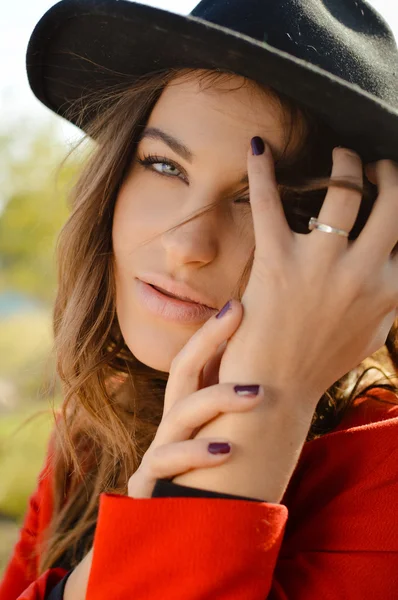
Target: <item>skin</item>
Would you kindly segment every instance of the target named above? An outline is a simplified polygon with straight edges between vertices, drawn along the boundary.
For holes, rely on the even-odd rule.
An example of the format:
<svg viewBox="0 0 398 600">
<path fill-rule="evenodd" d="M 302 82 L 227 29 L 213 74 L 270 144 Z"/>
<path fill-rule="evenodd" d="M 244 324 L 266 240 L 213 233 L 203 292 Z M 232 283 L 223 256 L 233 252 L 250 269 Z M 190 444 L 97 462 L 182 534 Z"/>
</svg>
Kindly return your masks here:
<svg viewBox="0 0 398 600">
<path fill-rule="evenodd" d="M 183 280 L 212 299 L 212 306 L 220 309 L 230 299 L 232 291 L 237 282 L 237 274 L 242 272 L 254 243 L 253 223 L 249 203 L 236 204 L 232 199 L 232 194 L 247 195 L 248 187 L 238 183 L 247 171 L 247 149 L 253 136 L 260 135 L 270 143 L 276 153 L 282 150 L 285 140 L 281 119 L 283 114 L 263 91 L 253 86 L 236 90 L 242 79 L 236 76 L 232 81 L 218 84 L 218 90 L 201 91 L 198 82 L 180 78 L 166 88 L 151 114 L 147 126 L 160 128 L 180 139 L 189 147 L 196 157 L 191 164 L 169 148 L 163 141 L 143 139 L 138 147 L 138 158 L 149 153 L 165 157 L 178 163 L 187 174 L 188 186 L 182 179 L 178 171 L 171 169 L 173 175 L 168 177 L 146 170 L 140 164 L 134 164 L 118 195 L 113 224 L 113 240 L 116 274 L 117 313 L 124 339 L 134 356 L 144 363 L 160 371 L 169 372 L 171 361 L 201 326 L 167 322 L 150 314 L 138 303 L 132 279 L 146 272 L 160 273 Z M 225 202 L 210 213 L 170 232 L 157 237 L 153 242 L 140 246 L 147 240 L 165 231 L 193 212 L 221 198 L 226 198 Z M 157 165 L 155 169 L 170 172 L 170 167 Z"/>
<path fill-rule="evenodd" d="M 236 283 L 237 274 L 243 270 L 255 241 L 251 212 L 249 204 L 235 204 L 227 199 L 240 191 L 238 197 L 247 195 L 248 187 L 238 183 L 247 172 L 247 149 L 253 136 L 259 135 L 269 143 L 276 156 L 285 145 L 285 133 L 282 122 L 284 115 L 264 91 L 254 85 L 235 90 L 243 82 L 239 76 L 218 84 L 218 89 L 201 90 L 198 80 L 177 79 L 165 89 L 150 115 L 147 126 L 159 128 L 183 141 L 196 157 L 190 164 L 160 140 L 142 139 L 137 150 L 137 158 L 149 153 L 165 157 L 177 163 L 186 171 L 189 186 L 176 174 L 167 178 L 145 169 L 137 163 L 133 164 L 119 191 L 115 208 L 112 237 L 114 254 L 117 314 L 121 330 L 127 345 L 136 358 L 154 369 L 169 373 L 171 362 L 202 325 L 170 323 L 147 313 L 138 303 L 132 280 L 144 272 L 160 273 L 184 280 L 213 299 L 212 305 L 220 310 L 230 298 Z M 94 552 L 92 548 L 68 579 L 64 593 L 65 600 L 84 600 Z M 144 244 L 148 239 L 167 230 L 190 213 L 224 196 L 228 201 L 209 214 Z M 291 152 L 298 144 L 301 130 L 293 133 Z"/>
<path fill-rule="evenodd" d="M 259 135 L 269 142 L 275 156 L 285 142 L 279 117 L 266 95 L 243 89 L 226 94 L 200 91 L 195 81 L 167 88 L 152 113 L 149 124 L 164 129 L 182 139 L 198 156 L 192 165 L 184 164 L 158 141 L 146 140 L 141 144 L 154 153 L 173 157 L 189 174 L 189 187 L 178 179 L 167 179 L 133 166 L 118 196 L 113 231 L 116 272 L 117 308 L 121 330 L 131 351 L 142 361 L 156 369 L 168 371 L 173 360 L 191 337 L 202 335 L 201 329 L 167 324 L 139 312 L 131 280 L 142 268 L 183 277 L 213 297 L 219 309 L 229 298 L 236 276 L 247 260 L 253 241 L 256 246 L 255 261 L 242 300 L 244 312 L 243 321 L 228 343 L 219 368 L 219 383 L 260 383 L 264 389 L 264 399 L 249 412 L 221 414 L 201 429 L 194 439 L 223 437 L 233 442 L 234 453 L 227 462 L 216 467 L 193 469 L 174 478 L 175 483 L 280 503 L 301 453 L 317 402 L 326 388 L 383 345 L 398 311 L 398 256 L 389 256 L 398 239 L 398 165 L 386 159 L 366 170 L 379 187 L 379 198 L 359 239 L 350 244 L 345 238 L 316 230 L 305 236 L 292 233 L 284 217 L 274 175 L 274 160 L 270 151 L 256 158 L 247 150 L 252 136 Z M 172 226 L 174 213 L 183 218 L 181 204 L 190 211 L 240 189 L 238 182 L 247 169 L 249 174 L 251 210 L 229 205 L 138 248 L 140 242 Z M 318 220 L 349 231 L 355 222 L 361 199 L 359 191 L 329 189 Z M 177 400 L 197 392 L 197 374 L 187 360 L 173 363 L 173 398 Z M 362 167 L 360 157 L 340 148 L 333 155 L 333 176 L 351 177 L 361 185 Z M 85 597 L 93 553 L 92 549 L 68 579 L 64 596 L 78 600 Z M 307 335 L 309 316 L 315 336 Z"/>
</svg>

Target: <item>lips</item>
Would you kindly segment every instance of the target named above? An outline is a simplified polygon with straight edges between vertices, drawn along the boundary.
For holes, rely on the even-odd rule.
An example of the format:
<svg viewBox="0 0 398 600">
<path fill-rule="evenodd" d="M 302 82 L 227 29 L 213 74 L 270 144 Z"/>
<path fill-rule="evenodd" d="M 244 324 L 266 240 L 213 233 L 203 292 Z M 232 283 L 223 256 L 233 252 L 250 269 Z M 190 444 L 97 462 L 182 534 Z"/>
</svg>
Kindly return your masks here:
<svg viewBox="0 0 398 600">
<path fill-rule="evenodd" d="M 196 304 L 194 301 L 181 297 L 174 295 L 168 292 L 163 289 L 152 284 L 150 284 L 151 286 L 152 287 L 163 294 L 172 298 L 175 298 L 183 301 L 187 301 L 191 303 Z"/>
<path fill-rule="evenodd" d="M 179 280 L 159 273 L 142 273 L 136 278 L 149 286 L 151 286 L 153 290 L 172 299 L 178 300 L 195 306 L 204 306 L 216 310 L 214 301 L 203 293 L 183 280 Z"/>
<path fill-rule="evenodd" d="M 137 296 L 143 307 L 158 318 L 175 323 L 198 324 L 202 324 L 214 315 L 217 309 L 213 309 L 203 304 L 192 301 L 186 301 L 171 295 L 171 292 L 165 292 L 162 288 L 141 280 L 137 278 Z M 181 291 L 185 292 L 184 287 Z"/>
</svg>

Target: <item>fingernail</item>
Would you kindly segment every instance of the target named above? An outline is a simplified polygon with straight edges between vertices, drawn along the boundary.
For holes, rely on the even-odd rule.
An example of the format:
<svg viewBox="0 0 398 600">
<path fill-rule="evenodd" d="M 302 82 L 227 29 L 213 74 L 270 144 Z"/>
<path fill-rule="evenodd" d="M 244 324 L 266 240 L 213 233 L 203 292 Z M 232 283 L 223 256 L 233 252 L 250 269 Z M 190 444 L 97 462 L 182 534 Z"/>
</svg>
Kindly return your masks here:
<svg viewBox="0 0 398 600">
<path fill-rule="evenodd" d="M 208 452 L 214 454 L 225 454 L 230 452 L 231 451 L 231 447 L 229 443 L 215 442 L 208 444 Z"/>
<path fill-rule="evenodd" d="M 261 155 L 263 154 L 265 150 L 265 146 L 264 142 L 261 137 L 257 136 L 256 136 L 252 138 L 251 142 L 251 146 L 253 155 Z"/>
<path fill-rule="evenodd" d="M 259 394 L 261 385 L 235 385 L 234 388 L 235 393 L 239 395 L 240 396 L 256 396 Z"/>
<path fill-rule="evenodd" d="M 228 301 L 216 316 L 217 319 L 221 318 L 230 308 L 231 307 L 231 303 L 232 302 Z"/>
</svg>

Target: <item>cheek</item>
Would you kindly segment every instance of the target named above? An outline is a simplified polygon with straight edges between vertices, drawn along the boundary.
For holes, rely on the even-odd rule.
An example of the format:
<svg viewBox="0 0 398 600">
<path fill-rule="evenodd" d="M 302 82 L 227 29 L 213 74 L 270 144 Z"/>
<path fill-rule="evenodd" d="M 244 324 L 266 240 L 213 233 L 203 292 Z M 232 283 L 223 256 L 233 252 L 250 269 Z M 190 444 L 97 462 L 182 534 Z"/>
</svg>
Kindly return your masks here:
<svg viewBox="0 0 398 600">
<path fill-rule="evenodd" d="M 116 203 L 114 213 L 112 231 L 112 240 L 114 263 L 114 271 L 116 291 L 116 310 L 120 319 L 124 312 L 123 307 L 129 294 L 129 290 L 133 271 L 134 248 L 139 241 L 137 239 L 140 229 L 137 225 L 140 221 L 133 203 L 129 201 L 130 195 L 126 188 L 121 188 Z"/>
<path fill-rule="evenodd" d="M 113 222 L 112 235 L 113 247 L 116 261 L 131 250 L 131 245 L 136 242 L 139 235 L 143 228 L 143 215 L 140 208 L 144 203 L 142 202 L 133 201 L 133 197 L 128 187 L 121 189 L 117 198 L 114 214 Z"/>
<path fill-rule="evenodd" d="M 137 174 L 121 187 L 116 202 L 113 224 L 113 244 L 115 255 L 121 254 L 128 248 L 131 252 L 134 247 L 142 244 L 148 239 L 171 226 L 172 222 L 172 216 L 181 200 L 174 189 L 157 181 L 155 177 Z"/>
</svg>

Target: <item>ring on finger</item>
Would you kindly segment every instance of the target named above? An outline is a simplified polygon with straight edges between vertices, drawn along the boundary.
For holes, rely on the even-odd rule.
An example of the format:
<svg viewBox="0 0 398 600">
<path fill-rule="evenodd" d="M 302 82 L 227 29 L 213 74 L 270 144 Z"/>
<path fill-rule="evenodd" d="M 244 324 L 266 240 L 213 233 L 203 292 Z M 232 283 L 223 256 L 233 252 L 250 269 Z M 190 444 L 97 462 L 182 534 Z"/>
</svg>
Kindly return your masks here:
<svg viewBox="0 0 398 600">
<path fill-rule="evenodd" d="M 317 229 L 323 232 L 330 233 L 334 233 L 344 237 L 348 237 L 350 233 L 342 229 L 333 227 L 324 223 L 320 223 L 317 218 L 311 216 L 308 226 L 309 230 Z"/>
</svg>

